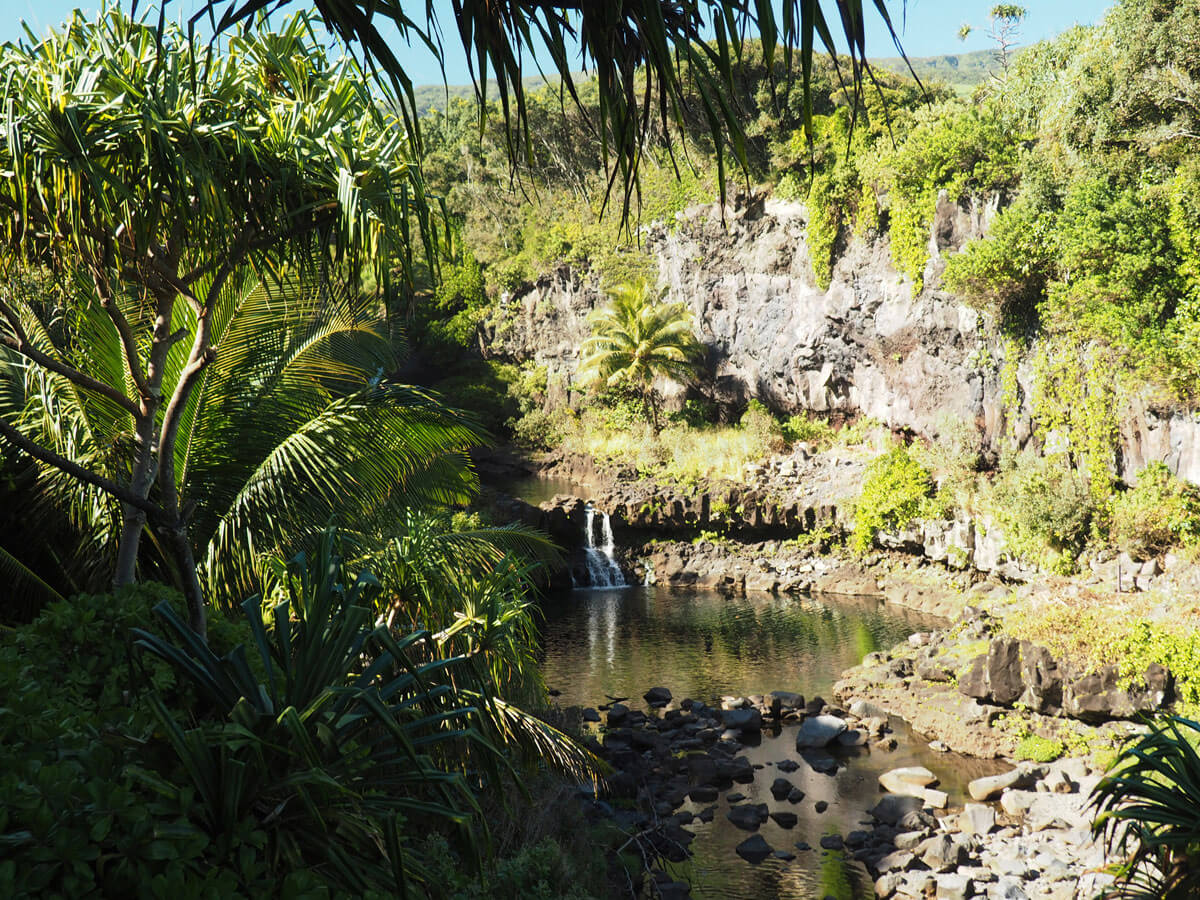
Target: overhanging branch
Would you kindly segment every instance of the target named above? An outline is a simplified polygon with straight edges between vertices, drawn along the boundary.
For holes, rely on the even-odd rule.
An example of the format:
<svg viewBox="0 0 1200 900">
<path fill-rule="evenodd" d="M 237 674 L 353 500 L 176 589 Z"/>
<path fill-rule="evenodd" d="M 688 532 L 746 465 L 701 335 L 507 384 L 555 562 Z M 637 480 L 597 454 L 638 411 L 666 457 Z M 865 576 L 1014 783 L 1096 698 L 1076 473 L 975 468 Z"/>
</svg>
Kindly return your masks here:
<svg viewBox="0 0 1200 900">
<path fill-rule="evenodd" d="M 100 489 L 122 502 L 146 512 L 150 519 L 159 519 L 160 509 L 147 499 L 137 496 L 133 491 L 82 466 L 38 444 L 8 423 L 0 420 L 0 435 L 32 457 L 77 479 Z"/>
<path fill-rule="evenodd" d="M 39 350 L 31 344 L 16 312 L 4 300 L 0 299 L 0 313 L 12 331 L 12 335 L 0 334 L 0 343 L 11 348 L 34 363 L 67 379 L 81 388 L 103 396 L 115 403 L 135 417 L 140 414 L 139 408 L 131 399 L 111 385 L 93 378 Z"/>
</svg>

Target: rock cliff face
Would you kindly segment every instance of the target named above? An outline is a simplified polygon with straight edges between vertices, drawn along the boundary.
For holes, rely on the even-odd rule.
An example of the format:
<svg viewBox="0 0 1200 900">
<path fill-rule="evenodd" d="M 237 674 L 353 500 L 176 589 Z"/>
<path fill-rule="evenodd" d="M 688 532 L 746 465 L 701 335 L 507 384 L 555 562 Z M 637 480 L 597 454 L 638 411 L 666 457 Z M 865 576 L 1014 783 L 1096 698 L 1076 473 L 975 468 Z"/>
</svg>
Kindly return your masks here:
<svg viewBox="0 0 1200 900">
<path fill-rule="evenodd" d="M 940 198 L 931 232 L 924 290 L 914 296 L 911 283 L 892 268 L 886 237 L 869 242 L 854 238 L 838 259 L 828 291 L 815 286 L 804 238 L 806 214 L 803 204 L 756 198 L 726 208 L 724 222 L 716 205 L 694 207 L 679 216 L 674 230 L 654 226 L 644 237 L 672 299 L 685 301 L 694 312 L 701 339 L 708 345 L 714 400 L 737 405 L 756 397 L 783 414 L 807 410 L 838 415 L 865 415 L 934 440 L 952 420 L 974 423 L 985 449 L 996 450 L 1005 431 L 1023 445 L 1034 432 L 1028 410 L 1004 410 L 999 379 L 1005 350 L 973 309 L 937 287 L 945 256 L 984 232 L 996 209 L 990 203 L 960 207 Z M 506 300 L 486 339 L 491 352 L 512 359 L 538 361 L 550 371 L 550 403 L 572 402 L 579 349 L 588 334 L 587 313 L 607 301 L 593 278 L 563 265 L 548 273 L 523 294 Z M 1163 411 L 1134 403 L 1122 419 L 1118 472 L 1130 482 L 1148 462 L 1162 460 L 1179 475 L 1200 484 L 1200 417 L 1188 411 Z M 1030 366 L 1018 366 L 1023 397 L 1031 396 Z"/>
<path fill-rule="evenodd" d="M 914 297 L 911 284 L 891 267 L 886 240 L 869 243 L 854 240 L 838 260 L 828 291 L 815 286 L 803 236 L 807 218 L 802 204 L 769 201 L 739 210 L 722 225 L 717 208 L 693 209 L 675 232 L 654 234 L 651 245 L 659 257 L 661 273 L 673 296 L 691 304 L 703 339 L 710 345 L 718 387 L 727 399 L 745 400 L 756 396 L 782 412 L 812 411 L 869 415 L 891 426 L 934 437 L 950 418 L 974 422 L 989 446 L 997 443 L 1003 423 L 998 372 L 1001 350 L 982 328 L 978 314 L 950 295 L 928 289 Z M 948 213 L 942 234 L 957 241 L 971 232 Z"/>
</svg>

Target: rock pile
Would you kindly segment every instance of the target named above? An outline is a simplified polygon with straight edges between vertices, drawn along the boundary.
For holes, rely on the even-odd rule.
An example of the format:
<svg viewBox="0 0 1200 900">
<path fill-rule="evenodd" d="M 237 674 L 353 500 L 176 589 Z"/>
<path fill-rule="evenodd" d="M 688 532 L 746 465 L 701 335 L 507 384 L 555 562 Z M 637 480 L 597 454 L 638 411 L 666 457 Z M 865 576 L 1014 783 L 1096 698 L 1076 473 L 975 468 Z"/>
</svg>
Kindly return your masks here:
<svg viewBox="0 0 1200 900">
<path fill-rule="evenodd" d="M 599 721 L 603 712 L 605 727 L 599 741 L 591 740 L 590 747 L 615 769 L 608 779 L 609 797 L 635 801 L 631 804 L 602 804 L 609 816 L 638 836 L 641 844 L 670 862 L 686 859 L 694 834 L 686 827 L 694 821 L 711 822 L 716 812 L 719 794 L 755 780 L 755 767 L 741 751 L 746 741 L 757 741 L 759 732 L 799 723 L 797 745 L 803 763 L 786 758 L 775 765 L 780 774 L 768 788 L 776 804 L 800 805 L 807 795 L 786 777 L 806 764 L 817 772 L 834 775 L 862 745 L 874 742 L 889 750 L 886 718 L 858 717 L 828 705 L 820 696 L 807 700 L 797 692 L 781 691 L 747 697 L 726 697 L 714 706 L 688 698 L 675 703 L 668 688 L 654 686 L 643 695 L 653 713 L 649 714 L 619 701 L 582 713 L 585 720 Z M 769 819 L 783 829 L 795 828 L 799 816 L 786 807 L 744 802 L 746 798 L 735 791 L 725 796 L 730 805 L 726 815 L 734 826 L 753 834 L 735 849 L 738 854 L 753 864 L 772 857 L 794 859 L 790 850 L 773 848 L 756 832 Z M 681 809 L 687 801 L 707 805 L 698 812 Z M 686 896 L 686 887 L 671 881 L 673 895 Z M 822 800 L 813 807 L 819 814 L 829 807 Z M 658 878 L 658 888 L 668 883 Z"/>
<path fill-rule="evenodd" d="M 1106 861 L 1103 847 L 1091 837 L 1088 796 L 1101 777 L 1082 759 L 1068 759 L 1048 766 L 1016 768 L 1012 772 L 971 782 L 968 790 L 975 799 L 1000 798 L 999 809 L 988 803 L 969 803 L 962 811 L 936 818 L 931 807 L 908 790 L 933 772 L 897 769 L 880 777 L 881 784 L 898 788 L 900 792 L 886 795 L 872 811 L 876 826 L 869 833 L 857 832 L 846 838 L 855 856 L 864 862 L 875 878 L 875 894 L 880 898 L 957 900 L 974 897 L 990 900 L 1091 900 L 1112 878 L 1100 872 Z"/>
</svg>

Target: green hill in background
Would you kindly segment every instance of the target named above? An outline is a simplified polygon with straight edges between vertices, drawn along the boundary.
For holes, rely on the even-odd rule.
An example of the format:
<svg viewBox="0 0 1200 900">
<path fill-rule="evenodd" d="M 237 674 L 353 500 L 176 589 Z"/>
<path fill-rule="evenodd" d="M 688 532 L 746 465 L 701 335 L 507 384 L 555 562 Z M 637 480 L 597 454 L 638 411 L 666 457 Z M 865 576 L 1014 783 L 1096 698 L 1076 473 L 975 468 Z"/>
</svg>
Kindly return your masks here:
<svg viewBox="0 0 1200 900">
<path fill-rule="evenodd" d="M 968 93 L 976 86 L 984 82 L 999 65 L 992 49 L 967 53 L 908 58 L 912 68 L 922 82 L 941 81 L 960 93 Z M 902 57 L 890 57 L 871 60 L 873 65 L 902 74 L 909 74 L 908 67 Z"/>
<path fill-rule="evenodd" d="M 990 50 L 965 53 L 909 58 L 912 67 L 922 82 L 942 81 L 961 94 L 969 93 L 976 86 L 986 80 L 997 65 L 995 53 Z M 473 99 L 474 91 L 471 85 L 452 85 L 431 84 L 418 86 L 414 89 L 418 110 L 445 110 L 448 98 Z M 909 74 L 909 69 L 901 57 L 888 57 L 871 60 L 873 65 L 902 74 Z M 534 91 L 548 83 L 540 75 L 524 79 L 526 90 Z M 488 84 L 488 98 L 498 98 L 496 81 L 490 80 Z"/>
</svg>

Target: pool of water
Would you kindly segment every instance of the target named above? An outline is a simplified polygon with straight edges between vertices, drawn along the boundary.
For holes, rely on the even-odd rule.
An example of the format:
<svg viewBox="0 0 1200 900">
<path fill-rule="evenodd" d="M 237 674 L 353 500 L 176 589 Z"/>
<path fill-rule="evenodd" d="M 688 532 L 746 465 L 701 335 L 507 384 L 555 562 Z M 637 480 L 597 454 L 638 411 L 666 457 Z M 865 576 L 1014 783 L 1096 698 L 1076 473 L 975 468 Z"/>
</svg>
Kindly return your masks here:
<svg viewBox="0 0 1200 900">
<path fill-rule="evenodd" d="M 878 598 L 820 597 L 805 598 L 728 596 L 713 592 L 643 587 L 618 590 L 578 590 L 544 599 L 542 663 L 545 680 L 563 705 L 597 706 L 613 698 L 631 698 L 630 706 L 642 706 L 641 694 L 654 685 L 670 688 L 676 701 L 688 697 L 711 703 L 724 695 L 759 694 L 781 689 L 830 698 L 830 688 L 842 671 L 858 663 L 866 653 L 895 645 L 913 632 L 939 625 L 935 618 L 883 604 Z M 670 871 L 693 886 L 693 896 L 744 898 L 853 898 L 874 896 L 866 871 L 840 853 L 819 849 L 821 836 L 861 829 L 870 818 L 866 813 L 882 796 L 876 779 L 883 771 L 903 765 L 925 765 L 938 775 L 953 804 L 962 804 L 967 781 L 1000 770 L 995 763 L 934 751 L 894 719 L 899 747 L 891 753 L 859 749 L 833 777 L 815 772 L 795 749 L 795 726 L 763 734 L 760 742 L 743 752 L 757 768 L 755 782 L 722 792 L 713 822 L 688 825 L 695 834 L 692 859 Z M 758 831 L 772 847 L 797 853 L 793 862 L 773 858 L 754 866 L 737 856 L 733 849 L 749 835 L 726 820 L 727 795 L 737 791 L 751 802 L 797 813 L 799 825 L 787 830 L 768 820 Z M 799 804 L 774 801 L 768 788 L 781 774 L 807 794 Z M 788 775 L 776 769 L 776 762 L 794 759 L 801 767 Z M 823 799 L 830 807 L 818 814 L 814 804 Z M 806 842 L 814 849 L 796 850 L 796 842 Z M 698 812 L 704 805 L 691 803 L 683 808 Z"/>
</svg>

